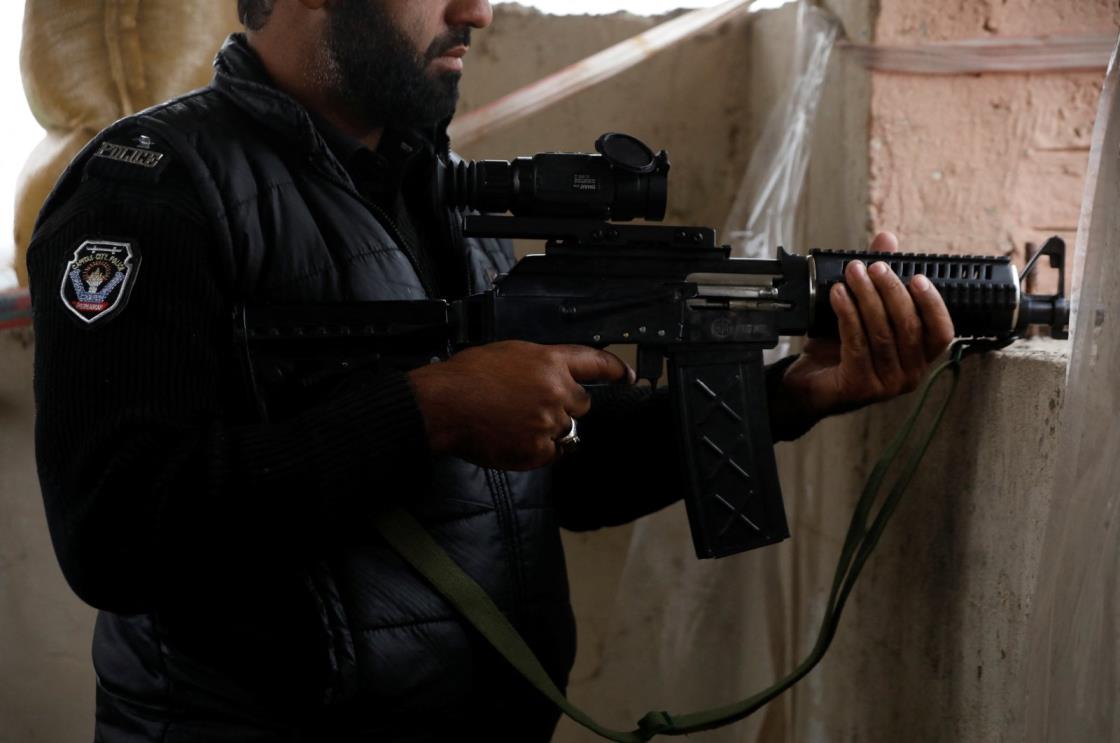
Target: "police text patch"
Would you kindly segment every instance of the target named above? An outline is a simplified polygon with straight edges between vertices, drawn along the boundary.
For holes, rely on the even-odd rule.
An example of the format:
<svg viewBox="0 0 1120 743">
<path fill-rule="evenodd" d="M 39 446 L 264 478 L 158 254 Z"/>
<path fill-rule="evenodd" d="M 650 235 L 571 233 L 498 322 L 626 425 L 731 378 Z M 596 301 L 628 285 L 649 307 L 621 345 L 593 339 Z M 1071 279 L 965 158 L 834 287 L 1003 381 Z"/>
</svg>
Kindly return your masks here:
<svg viewBox="0 0 1120 743">
<path fill-rule="evenodd" d="M 87 325 L 109 317 L 125 306 L 140 263 L 139 251 L 133 243 L 102 240 L 87 240 L 78 247 L 65 269 L 60 291 L 61 299 L 69 310 Z"/>
<path fill-rule="evenodd" d="M 103 142 L 93 156 L 150 169 L 157 168 L 164 158 L 164 154 L 150 149 L 133 147 L 107 142 Z"/>
<path fill-rule="evenodd" d="M 144 133 L 128 139 L 126 143 L 105 141 L 98 144 L 85 166 L 84 178 L 93 177 L 102 179 L 136 181 L 148 184 L 159 183 L 172 158 L 158 149 L 157 141 Z"/>
</svg>

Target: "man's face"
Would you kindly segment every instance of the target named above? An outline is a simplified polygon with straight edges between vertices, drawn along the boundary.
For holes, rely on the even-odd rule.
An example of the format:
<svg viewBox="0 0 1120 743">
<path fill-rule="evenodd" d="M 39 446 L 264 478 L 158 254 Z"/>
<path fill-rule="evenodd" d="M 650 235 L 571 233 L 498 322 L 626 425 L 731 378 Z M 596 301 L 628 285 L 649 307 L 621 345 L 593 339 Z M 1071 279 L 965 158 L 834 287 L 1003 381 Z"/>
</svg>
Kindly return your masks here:
<svg viewBox="0 0 1120 743">
<path fill-rule="evenodd" d="M 453 115 L 458 99 L 458 86 L 463 70 L 463 56 L 470 44 L 471 29 L 488 26 L 492 16 L 489 2 L 482 0 L 336 0 L 331 3 L 325 42 L 326 82 L 333 96 L 370 126 L 423 126 L 437 123 Z"/>
</svg>

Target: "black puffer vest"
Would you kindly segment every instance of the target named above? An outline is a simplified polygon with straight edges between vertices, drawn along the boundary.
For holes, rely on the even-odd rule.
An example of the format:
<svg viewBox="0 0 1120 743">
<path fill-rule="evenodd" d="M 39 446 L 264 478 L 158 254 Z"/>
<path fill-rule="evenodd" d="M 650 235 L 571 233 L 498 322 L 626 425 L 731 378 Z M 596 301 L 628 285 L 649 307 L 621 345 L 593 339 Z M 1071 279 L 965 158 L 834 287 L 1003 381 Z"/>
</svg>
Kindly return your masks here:
<svg viewBox="0 0 1120 743">
<path fill-rule="evenodd" d="M 120 740 L 350 741 L 451 740 L 477 729 L 486 740 L 547 740 L 559 715 L 506 665 L 427 584 L 371 533 L 358 546 L 340 547 L 307 570 L 304 605 L 318 607 L 313 630 L 291 638 L 258 640 L 251 629 L 277 620 L 264 607 L 206 607 L 243 644 L 262 643 L 244 656 L 270 658 L 260 687 L 227 678 L 220 658 L 196 657 L 169 627 L 174 617 L 100 615 L 95 640 L 95 664 L 104 686 L 138 690 L 135 705 L 115 697 L 98 714 L 115 718 L 111 728 L 136 733 Z M 212 86 L 121 121 L 98 138 L 76 164 L 102 141 L 139 131 L 148 133 L 188 168 L 217 240 L 211 251 L 233 303 L 259 301 L 287 303 L 425 299 L 429 294 L 389 223 L 363 200 L 301 106 L 270 85 L 258 60 L 242 38 L 233 37 L 219 54 Z M 411 508 L 459 564 L 484 587 L 534 647 L 559 684 L 564 685 L 574 657 L 575 641 L 563 556 L 547 471 L 512 473 L 486 470 L 447 458 L 416 480 L 435 483 L 411 497 Z M 510 247 L 496 241 L 460 240 L 466 283 L 473 292 L 487 289 L 493 277 L 513 265 Z M 312 656 L 325 672 L 309 686 L 302 663 L 283 664 L 288 655 Z M 275 689 L 300 689 L 285 699 L 276 696 Z"/>
</svg>

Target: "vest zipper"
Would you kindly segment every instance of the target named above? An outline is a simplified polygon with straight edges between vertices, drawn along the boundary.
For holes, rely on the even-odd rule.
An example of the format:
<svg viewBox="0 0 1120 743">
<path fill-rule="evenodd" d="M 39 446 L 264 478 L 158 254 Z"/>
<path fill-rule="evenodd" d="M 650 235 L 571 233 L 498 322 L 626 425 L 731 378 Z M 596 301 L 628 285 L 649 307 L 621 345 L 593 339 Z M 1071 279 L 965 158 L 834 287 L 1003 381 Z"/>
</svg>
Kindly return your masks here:
<svg viewBox="0 0 1120 743">
<path fill-rule="evenodd" d="M 350 179 L 339 177 L 338 173 L 333 173 L 322 167 L 312 156 L 308 161 L 312 167 L 337 185 L 344 187 L 347 191 L 375 215 L 409 261 L 427 296 L 430 299 L 440 297 L 439 293 L 422 270 L 416 249 L 405 237 L 396 223 L 385 210 L 362 195 Z M 341 165 L 330 155 L 331 160 L 341 169 Z"/>
<path fill-rule="evenodd" d="M 509 616 L 511 623 L 516 626 L 521 623 L 524 603 L 524 579 L 521 548 L 515 511 L 509 491 L 509 485 L 506 472 L 486 468 L 485 475 L 493 495 L 500 528 L 503 534 L 503 540 L 512 586 L 512 604 Z"/>
<path fill-rule="evenodd" d="M 429 278 L 422 269 L 418 257 L 417 248 L 408 241 L 399 227 L 384 209 L 358 194 L 360 200 L 377 216 L 394 240 L 406 255 L 429 298 L 437 298 L 441 295 L 431 283 Z"/>
<path fill-rule="evenodd" d="M 511 497 L 506 473 L 488 469 L 484 471 L 493 495 L 500 525 L 503 532 L 503 539 L 513 585 L 513 605 L 510 619 L 515 625 L 519 623 L 523 611 L 525 584 L 519 536 L 517 530 L 516 516 Z M 375 214 L 406 254 L 429 297 L 438 297 L 421 270 L 413 248 L 394 221 L 384 209 L 364 197 L 355 189 L 351 189 L 352 193 Z M 448 223 L 453 248 L 456 244 L 455 240 L 463 241 L 459 225 L 450 210 L 446 210 L 449 218 Z M 469 257 L 464 264 L 469 295 L 473 287 Z"/>
<path fill-rule="evenodd" d="M 453 208 L 443 208 L 444 213 L 447 220 L 447 232 L 450 240 L 449 244 L 454 251 L 458 245 L 463 247 L 461 268 L 465 275 L 466 297 L 486 289 L 480 289 L 475 285 L 471 269 L 470 254 L 465 245 L 465 240 L 462 235 L 460 216 Z"/>
<path fill-rule="evenodd" d="M 512 500 L 507 473 L 487 468 L 485 474 L 493 495 L 500 526 L 503 532 L 503 541 L 509 566 L 512 585 L 512 605 L 509 620 L 516 626 L 521 624 L 525 600 L 525 580 L 516 513 Z M 445 208 L 452 246 L 462 245 L 464 241 L 458 214 L 452 208 Z M 464 250 L 464 269 L 468 296 L 482 290 L 474 285 L 469 252 Z M 444 145 L 444 163 L 451 163 L 451 147 L 449 139 Z"/>
</svg>

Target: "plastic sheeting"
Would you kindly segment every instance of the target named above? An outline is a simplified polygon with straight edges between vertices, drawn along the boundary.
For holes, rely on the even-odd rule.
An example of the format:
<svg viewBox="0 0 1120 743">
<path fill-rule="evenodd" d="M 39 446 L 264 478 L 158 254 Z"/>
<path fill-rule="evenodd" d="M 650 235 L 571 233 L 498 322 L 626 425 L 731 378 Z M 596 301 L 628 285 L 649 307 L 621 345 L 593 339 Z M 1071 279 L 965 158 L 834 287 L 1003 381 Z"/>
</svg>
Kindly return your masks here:
<svg viewBox="0 0 1120 743">
<path fill-rule="evenodd" d="M 1081 283 L 1073 334 L 1074 339 L 1058 448 L 1056 484 L 1042 554 L 1040 574 L 1029 634 L 1031 651 L 1027 687 L 1027 741 L 1120 741 L 1120 471 L 1120 281 L 1120 68 L 1114 51 L 1098 112 L 1077 247 L 1074 284 Z"/>
<path fill-rule="evenodd" d="M 15 230 L 17 277 L 26 286 L 24 255 L 38 210 L 66 164 L 99 131 L 120 118 L 207 83 L 211 75 L 211 62 L 226 34 L 238 28 L 235 3 L 202 0 L 26 0 L 21 61 L 25 91 L 35 117 L 47 131 L 47 136 L 31 155 L 18 183 Z"/>
<path fill-rule="evenodd" d="M 761 259 L 774 258 L 777 245 L 791 252 L 805 252 L 796 232 L 796 219 L 808 168 L 811 141 L 829 61 L 841 30 L 839 22 L 825 11 L 803 2 L 798 5 L 797 41 L 794 51 L 793 82 L 769 115 L 721 233 L 731 246 L 735 257 Z M 766 359 L 770 364 L 790 353 L 790 341 L 783 339 L 776 348 L 766 353 Z"/>
<path fill-rule="evenodd" d="M 829 62 L 840 30 L 839 23 L 828 13 L 803 2 L 798 6 L 797 43 L 794 53 L 793 82 L 769 116 L 730 211 L 722 235 L 732 245 L 734 256 L 744 258 L 772 258 L 778 245 L 794 252 L 798 246 L 795 224 L 809 160 L 811 138 Z"/>
</svg>

